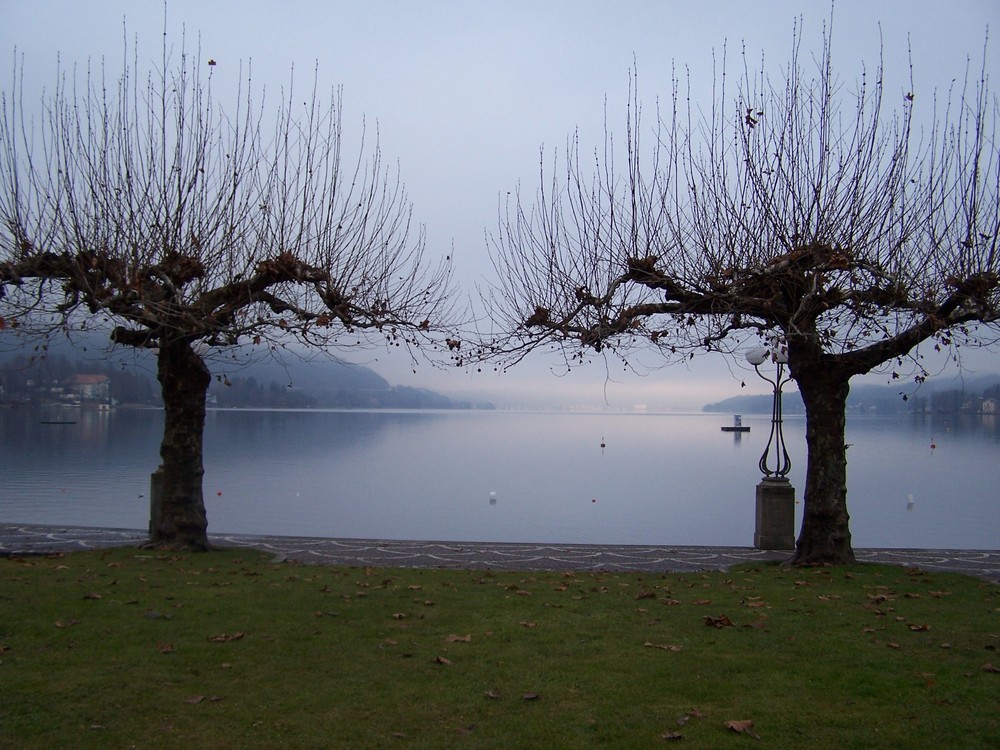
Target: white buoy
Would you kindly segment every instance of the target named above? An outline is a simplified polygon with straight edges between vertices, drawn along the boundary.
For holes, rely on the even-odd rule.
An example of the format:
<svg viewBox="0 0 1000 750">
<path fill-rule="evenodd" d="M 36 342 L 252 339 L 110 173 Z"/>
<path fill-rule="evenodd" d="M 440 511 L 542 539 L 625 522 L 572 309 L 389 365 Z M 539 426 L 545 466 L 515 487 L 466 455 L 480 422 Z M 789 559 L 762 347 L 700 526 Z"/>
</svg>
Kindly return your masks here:
<svg viewBox="0 0 1000 750">
<path fill-rule="evenodd" d="M 907 510 L 912 511 L 914 504 L 914 497 L 912 493 L 908 494 L 907 505 Z"/>
<path fill-rule="evenodd" d="M 497 495 L 495 491 L 491 491 L 489 497 L 489 503 L 494 506 L 497 502 Z"/>
</svg>

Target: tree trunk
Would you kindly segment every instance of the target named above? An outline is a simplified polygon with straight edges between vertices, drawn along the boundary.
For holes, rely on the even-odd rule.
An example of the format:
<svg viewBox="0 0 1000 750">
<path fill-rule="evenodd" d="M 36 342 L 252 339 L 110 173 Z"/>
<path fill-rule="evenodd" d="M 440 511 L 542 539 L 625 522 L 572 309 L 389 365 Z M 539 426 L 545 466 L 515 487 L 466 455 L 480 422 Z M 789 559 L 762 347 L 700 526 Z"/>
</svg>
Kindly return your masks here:
<svg viewBox="0 0 1000 750">
<path fill-rule="evenodd" d="M 856 562 L 851 542 L 847 504 L 847 464 L 845 438 L 846 402 L 849 390 L 849 378 L 818 367 L 802 373 L 796 378 L 805 406 L 806 420 L 807 463 L 803 521 L 791 563 L 797 565 L 846 564 Z"/>
<path fill-rule="evenodd" d="M 160 449 L 161 463 L 156 473 L 160 494 L 151 519 L 149 547 L 204 551 L 210 548 L 207 537 L 207 517 L 204 504 L 202 484 L 204 471 L 202 458 L 206 395 L 211 379 L 210 372 L 200 356 L 193 351 L 187 341 L 161 343 L 158 353 L 158 374 L 165 410 L 164 431 Z"/>
</svg>

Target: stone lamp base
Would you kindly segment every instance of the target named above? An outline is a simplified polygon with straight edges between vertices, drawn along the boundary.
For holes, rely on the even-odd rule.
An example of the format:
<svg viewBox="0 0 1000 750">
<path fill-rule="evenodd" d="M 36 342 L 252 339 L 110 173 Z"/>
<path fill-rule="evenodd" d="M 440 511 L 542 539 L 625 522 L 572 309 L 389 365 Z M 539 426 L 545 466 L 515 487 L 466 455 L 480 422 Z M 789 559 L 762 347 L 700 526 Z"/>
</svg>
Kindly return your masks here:
<svg viewBox="0 0 1000 750">
<path fill-rule="evenodd" d="M 763 550 L 791 550 L 795 548 L 794 522 L 795 518 L 795 492 L 787 477 L 766 477 L 756 486 L 756 520 L 754 538 L 754 547 Z"/>
</svg>

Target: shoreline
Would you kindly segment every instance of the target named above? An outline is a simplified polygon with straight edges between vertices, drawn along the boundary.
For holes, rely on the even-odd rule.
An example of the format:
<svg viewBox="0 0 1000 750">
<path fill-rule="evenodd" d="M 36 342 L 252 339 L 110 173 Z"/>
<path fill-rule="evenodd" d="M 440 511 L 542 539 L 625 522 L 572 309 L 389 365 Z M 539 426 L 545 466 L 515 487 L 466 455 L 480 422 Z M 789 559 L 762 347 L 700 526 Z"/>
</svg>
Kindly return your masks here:
<svg viewBox="0 0 1000 750">
<path fill-rule="evenodd" d="M 475 569 L 535 571 L 692 572 L 706 570 L 725 570 L 738 564 L 775 564 L 787 559 L 791 552 L 759 550 L 751 547 L 676 545 L 604 545 L 361 539 L 209 533 L 209 541 L 217 547 L 249 547 L 274 554 L 274 561 L 344 566 Z M 145 530 L 78 526 L 0 523 L 0 555 L 8 558 L 137 545 L 147 538 Z M 857 562 L 897 565 L 926 571 L 962 573 L 1000 585 L 1000 550 L 855 548 Z"/>
</svg>

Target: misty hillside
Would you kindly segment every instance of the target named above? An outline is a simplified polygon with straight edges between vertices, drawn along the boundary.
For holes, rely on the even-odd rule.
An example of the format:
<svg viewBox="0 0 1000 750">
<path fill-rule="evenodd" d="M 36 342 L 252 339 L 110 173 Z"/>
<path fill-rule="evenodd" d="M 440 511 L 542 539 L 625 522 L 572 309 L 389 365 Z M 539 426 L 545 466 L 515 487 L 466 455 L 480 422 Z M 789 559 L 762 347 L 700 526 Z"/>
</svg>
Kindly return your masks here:
<svg viewBox="0 0 1000 750">
<path fill-rule="evenodd" d="M 997 398 L 1000 394 L 1000 374 L 961 376 L 927 381 L 918 387 L 911 382 L 888 385 L 866 384 L 852 386 L 848 397 L 847 408 L 849 414 L 888 415 L 910 413 L 916 411 L 958 411 L 967 406 L 970 400 L 986 398 Z M 702 412 L 753 414 L 770 414 L 772 406 L 772 395 L 756 395 L 738 396 L 702 406 Z M 783 390 L 782 409 L 785 414 L 804 414 L 804 407 L 798 390 Z"/>
<path fill-rule="evenodd" d="M 427 389 L 392 385 L 370 368 L 321 357 L 306 359 L 287 353 L 281 359 L 261 354 L 247 346 L 218 352 L 206 362 L 214 376 L 208 395 L 210 406 L 222 407 L 317 408 L 493 408 L 491 404 L 456 402 L 444 395 Z M 155 361 L 152 353 L 121 347 L 110 348 L 106 337 L 95 333 L 74 335 L 73 343 L 59 337 L 43 348 L 34 344 L 18 346 L 15 337 L 0 338 L 0 384 L 6 384 L 8 399 L 33 400 L 27 382 L 60 381 L 76 373 L 107 374 L 111 380 L 112 398 L 125 403 L 159 403 Z"/>
</svg>

